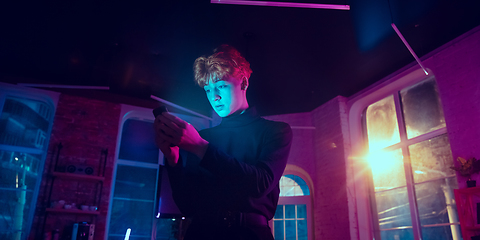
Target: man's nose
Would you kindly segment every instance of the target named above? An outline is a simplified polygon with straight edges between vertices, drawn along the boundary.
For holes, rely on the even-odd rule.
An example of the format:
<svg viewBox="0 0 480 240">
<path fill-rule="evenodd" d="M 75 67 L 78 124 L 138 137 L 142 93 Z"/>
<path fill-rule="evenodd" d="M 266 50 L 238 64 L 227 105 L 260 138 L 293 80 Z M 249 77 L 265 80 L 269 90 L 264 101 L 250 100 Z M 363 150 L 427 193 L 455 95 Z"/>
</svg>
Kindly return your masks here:
<svg viewBox="0 0 480 240">
<path fill-rule="evenodd" d="M 221 99 L 220 95 L 219 94 L 215 94 L 214 97 L 214 101 L 217 101 Z"/>
</svg>

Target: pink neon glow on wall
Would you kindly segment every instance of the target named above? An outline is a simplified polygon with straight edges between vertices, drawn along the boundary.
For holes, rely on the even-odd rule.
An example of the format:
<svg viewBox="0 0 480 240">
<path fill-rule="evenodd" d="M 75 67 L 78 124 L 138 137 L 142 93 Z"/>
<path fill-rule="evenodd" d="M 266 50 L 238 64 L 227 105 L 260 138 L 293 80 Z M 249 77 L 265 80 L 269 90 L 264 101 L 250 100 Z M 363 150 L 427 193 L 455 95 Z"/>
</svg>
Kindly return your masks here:
<svg viewBox="0 0 480 240">
<path fill-rule="evenodd" d="M 254 1 L 232 0 L 211 0 L 211 3 L 220 4 L 227 4 L 242 5 L 263 6 L 286 7 L 309 8 L 327 9 L 346 10 L 350 10 L 350 6 L 349 5 L 345 5 L 323 4 L 311 4 L 303 3 L 281 2 L 274 2 L 258 1 Z"/>
</svg>

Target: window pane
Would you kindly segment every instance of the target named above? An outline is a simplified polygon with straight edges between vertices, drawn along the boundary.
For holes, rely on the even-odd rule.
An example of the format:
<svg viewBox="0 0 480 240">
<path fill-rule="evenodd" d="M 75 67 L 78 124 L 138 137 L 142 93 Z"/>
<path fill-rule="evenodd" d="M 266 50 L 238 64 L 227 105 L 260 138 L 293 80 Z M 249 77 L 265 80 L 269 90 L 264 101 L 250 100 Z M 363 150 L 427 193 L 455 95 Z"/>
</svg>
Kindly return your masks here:
<svg viewBox="0 0 480 240">
<path fill-rule="evenodd" d="M 153 202 L 127 201 L 114 199 L 112 205 L 112 210 L 110 219 L 110 223 L 109 234 L 125 234 L 127 228 L 131 228 L 131 235 L 136 236 L 146 236 L 150 238 L 152 229 L 153 211 L 154 206 Z"/>
<path fill-rule="evenodd" d="M 380 229 L 387 229 L 401 227 L 405 227 L 412 226 L 409 207 L 408 196 L 406 187 L 401 188 L 375 193 Z"/>
<path fill-rule="evenodd" d="M 372 171 L 373 180 L 375 191 L 379 191 L 407 185 L 406 184 L 404 166 L 403 158 L 401 149 L 397 149 L 390 152 L 379 151 L 371 153 L 368 157 L 368 161 Z"/>
<path fill-rule="evenodd" d="M 0 187 L 5 188 L 19 188 L 23 185 L 25 185 L 27 189 L 33 191 L 36 185 L 37 179 L 42 176 L 39 172 L 38 173 L 41 159 L 41 155 L 36 155 L 19 152 L 7 151 L 0 151 Z"/>
<path fill-rule="evenodd" d="M 280 196 L 306 196 L 310 195 L 310 192 L 308 186 L 304 180 L 298 176 L 289 174 L 291 175 L 286 175 L 282 176 L 279 183 L 280 187 Z"/>
<path fill-rule="evenodd" d="M 275 240 L 284 240 L 284 224 L 283 220 L 274 220 L 274 234 Z"/>
<path fill-rule="evenodd" d="M 294 219 L 295 217 L 295 205 L 285 205 L 285 219 L 291 218 Z"/>
<path fill-rule="evenodd" d="M 381 239 L 384 240 L 413 240 L 414 238 L 412 229 L 401 229 L 397 230 L 381 231 Z"/>
<path fill-rule="evenodd" d="M 454 170 L 450 168 L 453 164 L 452 159 L 453 159 L 448 138 L 446 134 L 409 146 L 410 157 L 411 161 L 413 174 L 415 183 L 421 182 L 437 178 L 444 178 L 455 174 Z"/>
<path fill-rule="evenodd" d="M 294 220 L 285 220 L 285 232 L 286 240 L 296 240 L 296 221 Z"/>
<path fill-rule="evenodd" d="M 42 149 L 46 146 L 46 133 L 48 132 L 49 122 L 51 118 L 52 108 L 46 105 L 45 103 L 33 100 L 8 97 L 5 102 L 0 120 L 0 144 L 20 146 Z"/>
<path fill-rule="evenodd" d="M 457 182 L 455 176 L 450 178 L 442 179 L 439 180 L 415 185 L 416 196 L 421 225 L 425 225 L 445 223 L 454 223 L 458 222 L 458 217 L 454 197 L 453 190 L 458 188 Z"/>
<path fill-rule="evenodd" d="M 297 205 L 297 218 L 306 218 L 307 216 L 306 209 L 306 205 L 304 204 L 300 204 L 302 205 Z"/>
<path fill-rule="evenodd" d="M 307 240 L 308 238 L 308 233 L 307 220 L 299 220 L 297 221 L 298 235 L 298 240 Z"/>
<path fill-rule="evenodd" d="M 448 226 L 432 227 L 422 228 L 422 232 L 423 240 L 458 240 L 462 239 L 461 235 L 460 226 L 456 225 L 452 225 L 454 226 Z M 452 236 L 453 231 L 457 237 L 453 238 Z"/>
<path fill-rule="evenodd" d="M 395 108 L 394 100 L 392 95 L 381 100 L 368 106 L 366 113 L 366 122 L 368 134 L 368 138 L 369 146 L 370 151 L 374 151 L 400 142 L 399 131 Z"/>
<path fill-rule="evenodd" d="M 27 226 L 29 215 L 30 208 L 30 204 L 32 200 L 33 193 L 24 189 L 19 189 L 16 191 L 8 191 L 2 190 L 1 194 L 0 215 L 1 220 L 0 227 L 0 239 L 17 239 L 18 234 L 22 235 L 22 239 L 26 239 L 25 233 L 29 232 L 28 231 Z M 22 204 L 23 201 L 26 204 Z"/>
<path fill-rule="evenodd" d="M 408 88 L 401 91 L 401 96 L 403 107 L 405 122 L 408 138 L 412 138 L 446 126 L 443 111 L 441 105 L 435 80 L 431 80 L 425 81 Z"/>
<path fill-rule="evenodd" d="M 139 120 L 129 119 L 124 122 L 122 133 L 119 154 L 119 159 L 128 160 L 138 161 L 140 162 L 157 163 L 159 155 L 159 150 L 155 143 L 155 140 L 153 128 L 153 123 Z"/>
<path fill-rule="evenodd" d="M 277 209 L 274 216 L 275 219 L 282 219 L 284 218 L 283 211 L 283 206 L 285 205 L 277 205 Z"/>
<path fill-rule="evenodd" d="M 114 197 L 117 198 L 141 199 L 153 201 L 155 197 L 157 169 L 127 166 L 123 165 L 117 165 L 117 173 L 115 181 Z"/>
</svg>

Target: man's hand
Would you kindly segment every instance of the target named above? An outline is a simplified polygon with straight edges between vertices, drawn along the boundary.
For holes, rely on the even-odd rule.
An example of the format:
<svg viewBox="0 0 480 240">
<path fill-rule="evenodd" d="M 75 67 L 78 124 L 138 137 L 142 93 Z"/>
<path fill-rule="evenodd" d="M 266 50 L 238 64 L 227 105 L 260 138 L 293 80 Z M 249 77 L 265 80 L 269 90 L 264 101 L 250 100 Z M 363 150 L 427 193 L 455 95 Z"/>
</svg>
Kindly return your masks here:
<svg viewBox="0 0 480 240">
<path fill-rule="evenodd" d="M 181 148 L 194 154 L 201 159 L 202 159 L 208 147 L 208 142 L 201 137 L 197 131 L 192 125 L 185 121 L 167 112 L 164 112 L 155 119 L 162 123 L 158 125 L 159 132 L 163 133 L 157 135 L 161 136 L 166 142 L 172 143 L 180 148 Z M 178 155 L 177 160 L 178 162 Z"/>
<path fill-rule="evenodd" d="M 164 155 L 166 159 L 168 164 L 173 167 L 178 163 L 179 155 L 179 146 L 175 146 L 171 143 L 166 139 L 169 138 L 162 129 L 163 124 L 160 120 L 158 115 L 154 122 L 155 140 L 157 147 L 161 150 Z"/>
</svg>

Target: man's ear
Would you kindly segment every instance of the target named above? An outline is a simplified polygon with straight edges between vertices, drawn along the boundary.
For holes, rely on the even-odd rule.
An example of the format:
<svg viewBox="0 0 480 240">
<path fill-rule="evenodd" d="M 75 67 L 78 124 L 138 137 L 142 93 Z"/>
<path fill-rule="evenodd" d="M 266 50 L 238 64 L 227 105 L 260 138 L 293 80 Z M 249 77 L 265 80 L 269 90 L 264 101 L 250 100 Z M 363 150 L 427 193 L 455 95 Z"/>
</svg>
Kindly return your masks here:
<svg viewBox="0 0 480 240">
<path fill-rule="evenodd" d="M 241 84 L 241 90 L 246 90 L 248 86 L 248 80 L 245 78 L 244 78 Z"/>
</svg>

